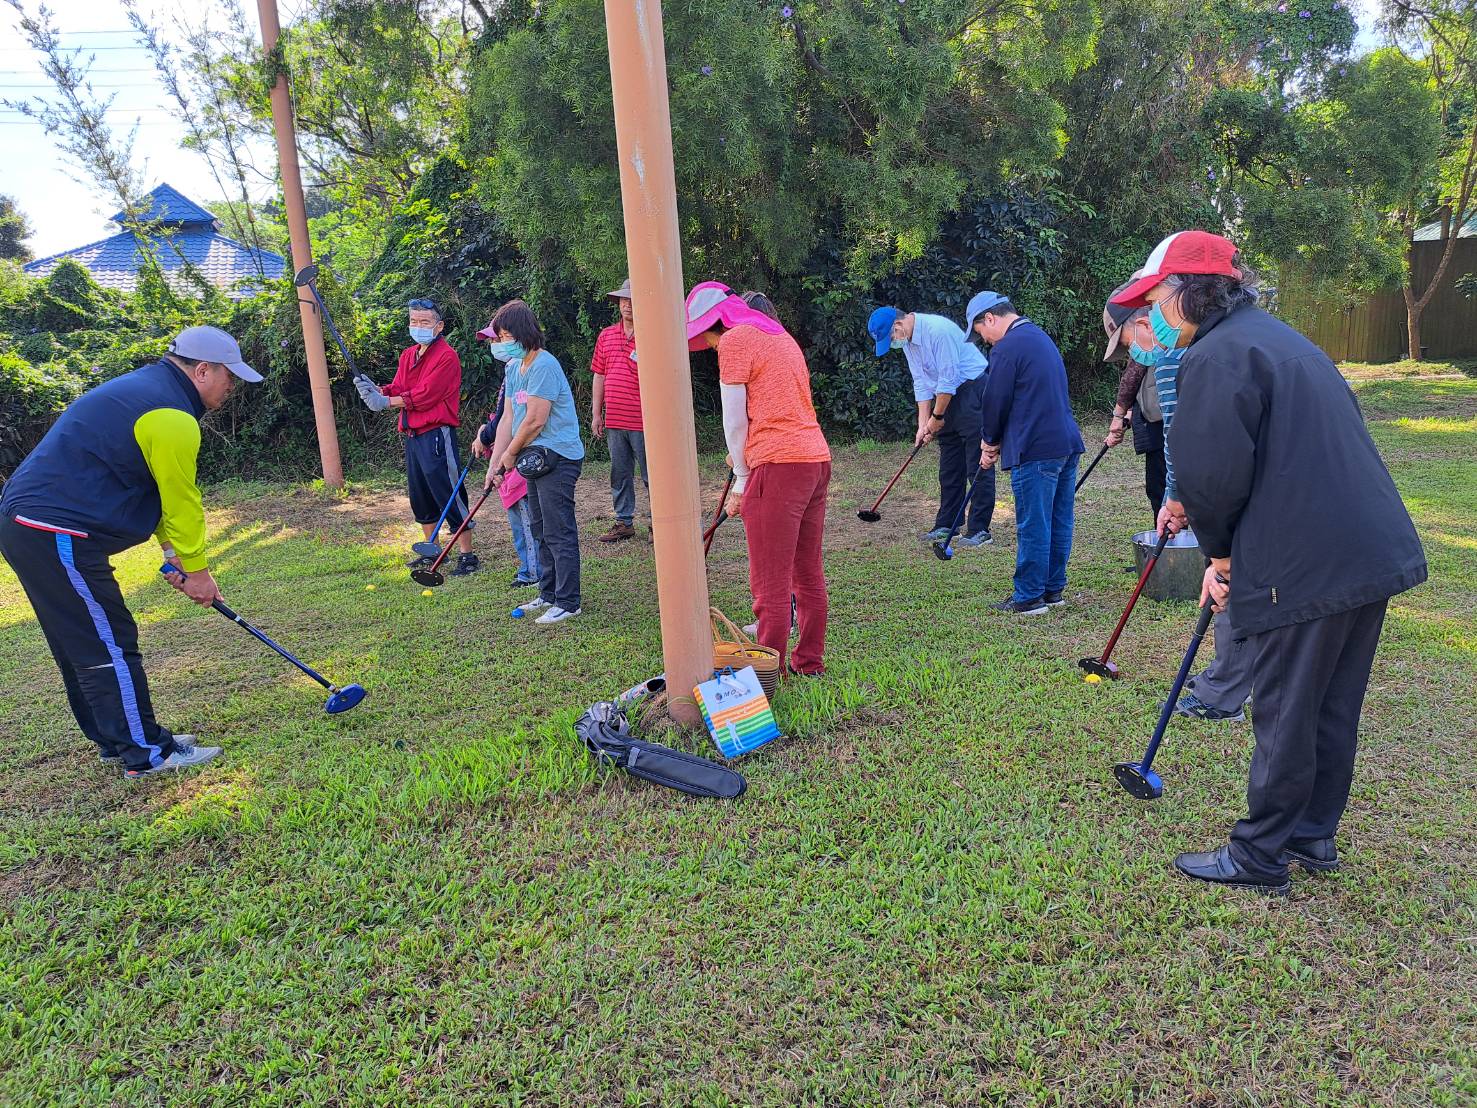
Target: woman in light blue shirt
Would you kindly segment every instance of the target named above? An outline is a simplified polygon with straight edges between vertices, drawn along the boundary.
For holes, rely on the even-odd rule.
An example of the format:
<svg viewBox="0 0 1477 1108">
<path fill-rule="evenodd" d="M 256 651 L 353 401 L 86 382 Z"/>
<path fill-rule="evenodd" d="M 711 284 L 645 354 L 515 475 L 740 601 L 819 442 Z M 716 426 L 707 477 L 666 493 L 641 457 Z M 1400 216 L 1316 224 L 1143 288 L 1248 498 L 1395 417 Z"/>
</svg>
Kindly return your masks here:
<svg viewBox="0 0 1477 1108">
<path fill-rule="evenodd" d="M 519 299 L 502 306 L 479 337 L 493 340 L 493 355 L 507 358 L 506 389 L 506 418 L 500 420 L 486 483 L 492 488 L 500 484 L 502 474 L 514 469 L 521 455 L 541 454 L 547 471 L 528 479 L 528 500 L 534 536 L 539 548 L 539 597 L 521 605 L 523 613 L 541 612 L 535 623 L 549 626 L 581 614 L 580 555 L 574 496 L 585 453 L 579 432 L 578 419 L 570 386 L 558 360 L 544 348 L 545 335 L 531 309 Z"/>
</svg>

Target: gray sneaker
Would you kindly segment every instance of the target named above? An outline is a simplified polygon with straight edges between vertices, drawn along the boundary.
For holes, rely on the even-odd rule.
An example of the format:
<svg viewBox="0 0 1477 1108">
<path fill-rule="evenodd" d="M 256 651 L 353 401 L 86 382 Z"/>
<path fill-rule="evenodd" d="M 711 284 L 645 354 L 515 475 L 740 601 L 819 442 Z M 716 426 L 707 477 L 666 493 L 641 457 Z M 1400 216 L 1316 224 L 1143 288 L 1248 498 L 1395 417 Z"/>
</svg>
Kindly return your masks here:
<svg viewBox="0 0 1477 1108">
<path fill-rule="evenodd" d="M 196 746 L 194 735 L 174 735 L 175 750 L 158 765 L 142 770 L 127 770 L 123 776 L 127 779 L 132 780 L 162 772 L 178 770 L 202 765 L 214 759 L 222 753 L 222 748 L 218 747 Z"/>
<path fill-rule="evenodd" d="M 940 527 L 923 534 L 921 537 L 924 542 L 933 543 L 939 540 L 951 537 L 951 531 L 947 528 Z"/>
<path fill-rule="evenodd" d="M 990 532 L 982 530 L 971 535 L 961 536 L 956 540 L 958 544 L 967 547 L 979 547 L 993 545 L 993 538 Z"/>
</svg>

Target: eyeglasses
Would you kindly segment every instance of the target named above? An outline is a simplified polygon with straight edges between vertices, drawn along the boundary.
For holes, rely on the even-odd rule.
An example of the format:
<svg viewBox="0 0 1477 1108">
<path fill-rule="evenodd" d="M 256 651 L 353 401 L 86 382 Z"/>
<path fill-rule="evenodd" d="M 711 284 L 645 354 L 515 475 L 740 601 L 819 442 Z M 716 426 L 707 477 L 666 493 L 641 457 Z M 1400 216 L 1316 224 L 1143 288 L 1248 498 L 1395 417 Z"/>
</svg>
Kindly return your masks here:
<svg viewBox="0 0 1477 1108">
<path fill-rule="evenodd" d="M 428 310 L 440 314 L 436 304 L 433 300 L 422 298 L 408 300 L 408 308 L 416 310 Z"/>
</svg>

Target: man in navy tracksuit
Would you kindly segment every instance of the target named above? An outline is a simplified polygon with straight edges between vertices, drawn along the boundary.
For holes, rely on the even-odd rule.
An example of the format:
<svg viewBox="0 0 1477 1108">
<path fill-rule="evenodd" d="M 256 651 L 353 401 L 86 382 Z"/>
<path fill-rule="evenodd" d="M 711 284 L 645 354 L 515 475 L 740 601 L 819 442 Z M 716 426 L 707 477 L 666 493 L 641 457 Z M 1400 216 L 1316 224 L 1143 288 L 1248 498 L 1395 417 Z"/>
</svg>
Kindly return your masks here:
<svg viewBox="0 0 1477 1108">
<path fill-rule="evenodd" d="M 0 498 L 0 550 L 24 587 L 61 674 L 74 717 L 105 763 L 122 763 L 128 778 L 201 764 L 217 756 L 221 748 L 196 746 L 192 735 L 174 735 L 155 720 L 138 645 L 138 632 L 113 573 L 109 557 L 156 536 L 163 557 L 179 571 L 170 582 L 197 603 L 208 607 L 220 595 L 205 556 L 205 520 L 196 475 L 201 415 L 226 403 L 235 378 L 256 382 L 262 378 L 243 361 L 236 340 L 214 327 L 191 327 L 177 336 L 162 359 L 90 390 L 71 405 L 9 479 Z"/>
<path fill-rule="evenodd" d="M 1016 508 L 1017 556 L 1013 594 L 994 607 L 1026 616 L 1044 613 L 1048 607 L 1062 604 L 1074 526 L 1074 487 L 1078 460 L 1085 447 L 1071 410 L 1064 364 L 1058 348 L 1039 326 L 1017 313 L 1008 298 L 991 290 L 974 295 L 967 308 L 965 323 L 991 345 L 991 371 L 983 396 L 981 467 L 998 463 L 1010 473 Z"/>
</svg>

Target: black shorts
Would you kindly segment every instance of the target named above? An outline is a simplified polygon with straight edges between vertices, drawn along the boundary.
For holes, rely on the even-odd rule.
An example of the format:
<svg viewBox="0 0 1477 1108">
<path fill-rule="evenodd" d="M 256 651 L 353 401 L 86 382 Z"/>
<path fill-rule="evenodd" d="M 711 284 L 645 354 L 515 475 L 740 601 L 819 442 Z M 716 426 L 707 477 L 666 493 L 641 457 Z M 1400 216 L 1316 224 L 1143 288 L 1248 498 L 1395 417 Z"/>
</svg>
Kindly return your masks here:
<svg viewBox="0 0 1477 1108">
<path fill-rule="evenodd" d="M 436 524 L 460 476 L 461 468 L 455 436 L 451 427 L 443 426 L 404 436 L 404 446 L 409 500 L 415 520 L 422 524 Z M 451 528 L 457 528 L 466 516 L 468 504 L 464 485 L 447 514 L 446 521 Z"/>
</svg>

